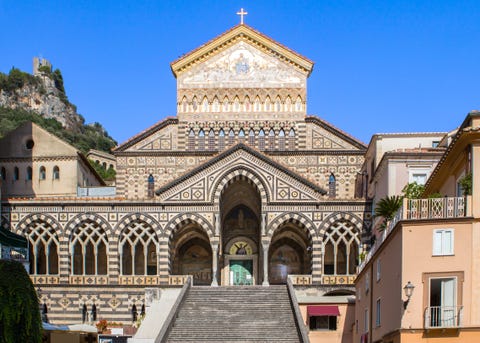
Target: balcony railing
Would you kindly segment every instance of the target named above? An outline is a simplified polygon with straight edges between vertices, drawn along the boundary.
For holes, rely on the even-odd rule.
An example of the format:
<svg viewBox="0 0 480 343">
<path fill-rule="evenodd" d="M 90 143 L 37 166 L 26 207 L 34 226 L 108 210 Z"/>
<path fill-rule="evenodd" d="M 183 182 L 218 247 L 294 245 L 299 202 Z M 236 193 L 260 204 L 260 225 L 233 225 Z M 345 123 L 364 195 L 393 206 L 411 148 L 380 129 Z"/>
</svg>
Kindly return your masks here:
<svg viewBox="0 0 480 343">
<path fill-rule="evenodd" d="M 447 197 L 439 198 L 417 199 L 403 199 L 403 203 L 392 220 L 387 225 L 385 229 L 372 247 L 359 267 L 357 272 L 361 271 L 396 226 L 399 221 L 404 220 L 419 220 L 438 219 L 459 218 L 473 215 L 470 207 L 471 205 L 471 196 L 464 197 Z"/>
<path fill-rule="evenodd" d="M 430 306 L 425 309 L 425 329 L 433 329 L 437 328 L 441 329 L 450 328 L 458 328 L 462 326 L 462 322 L 463 306 Z"/>
</svg>

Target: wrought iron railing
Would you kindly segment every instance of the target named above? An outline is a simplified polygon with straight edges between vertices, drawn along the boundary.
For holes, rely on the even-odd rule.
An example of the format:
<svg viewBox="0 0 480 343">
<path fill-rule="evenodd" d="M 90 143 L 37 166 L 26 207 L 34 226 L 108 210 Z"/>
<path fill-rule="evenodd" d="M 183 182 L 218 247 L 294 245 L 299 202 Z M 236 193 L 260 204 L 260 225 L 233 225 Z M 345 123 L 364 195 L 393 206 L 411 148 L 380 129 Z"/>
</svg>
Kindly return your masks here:
<svg viewBox="0 0 480 343">
<path fill-rule="evenodd" d="M 424 325 L 426 329 L 441 328 L 457 328 L 462 326 L 463 306 L 430 306 L 425 309 L 425 325 Z"/>
</svg>

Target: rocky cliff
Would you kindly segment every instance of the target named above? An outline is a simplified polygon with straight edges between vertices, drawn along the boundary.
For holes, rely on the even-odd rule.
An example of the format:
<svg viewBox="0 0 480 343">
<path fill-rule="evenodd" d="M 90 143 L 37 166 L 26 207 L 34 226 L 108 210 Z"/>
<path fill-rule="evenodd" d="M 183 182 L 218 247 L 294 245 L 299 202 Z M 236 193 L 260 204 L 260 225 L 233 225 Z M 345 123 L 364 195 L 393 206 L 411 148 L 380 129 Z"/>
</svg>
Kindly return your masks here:
<svg viewBox="0 0 480 343">
<path fill-rule="evenodd" d="M 29 111 L 33 111 L 46 118 L 53 118 L 62 124 L 63 127 L 76 131 L 82 125 L 84 121 L 83 117 L 77 113 L 76 107 L 68 101 L 63 88 L 63 80 L 58 69 L 53 72 L 47 68 L 32 75 L 13 68 L 8 75 L 4 74 L 0 74 L 0 106 L 6 107 L 12 109 L 21 109 Z"/>
</svg>

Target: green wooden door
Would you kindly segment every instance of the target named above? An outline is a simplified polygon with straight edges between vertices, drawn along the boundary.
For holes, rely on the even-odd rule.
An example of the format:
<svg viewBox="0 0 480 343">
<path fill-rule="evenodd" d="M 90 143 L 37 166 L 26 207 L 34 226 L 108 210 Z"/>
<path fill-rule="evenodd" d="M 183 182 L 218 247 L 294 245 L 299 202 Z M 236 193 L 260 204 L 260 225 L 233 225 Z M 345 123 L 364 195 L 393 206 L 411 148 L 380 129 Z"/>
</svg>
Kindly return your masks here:
<svg viewBox="0 0 480 343">
<path fill-rule="evenodd" d="M 252 260 L 230 260 L 230 267 L 231 283 L 234 285 L 251 285 L 253 282 L 252 274 L 253 270 L 253 264 Z"/>
</svg>

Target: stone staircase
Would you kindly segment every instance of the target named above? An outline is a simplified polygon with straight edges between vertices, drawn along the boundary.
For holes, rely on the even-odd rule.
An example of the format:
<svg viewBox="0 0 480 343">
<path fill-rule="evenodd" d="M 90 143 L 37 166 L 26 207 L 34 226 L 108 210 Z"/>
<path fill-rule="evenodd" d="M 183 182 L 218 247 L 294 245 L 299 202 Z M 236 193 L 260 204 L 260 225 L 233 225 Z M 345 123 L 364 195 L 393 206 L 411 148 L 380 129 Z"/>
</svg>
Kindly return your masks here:
<svg viewBox="0 0 480 343">
<path fill-rule="evenodd" d="M 192 287 L 181 305 L 176 319 L 166 341 L 171 343 L 188 342 L 301 342 L 297 329 L 291 304 L 286 286 L 236 286 L 234 287 Z"/>
</svg>

